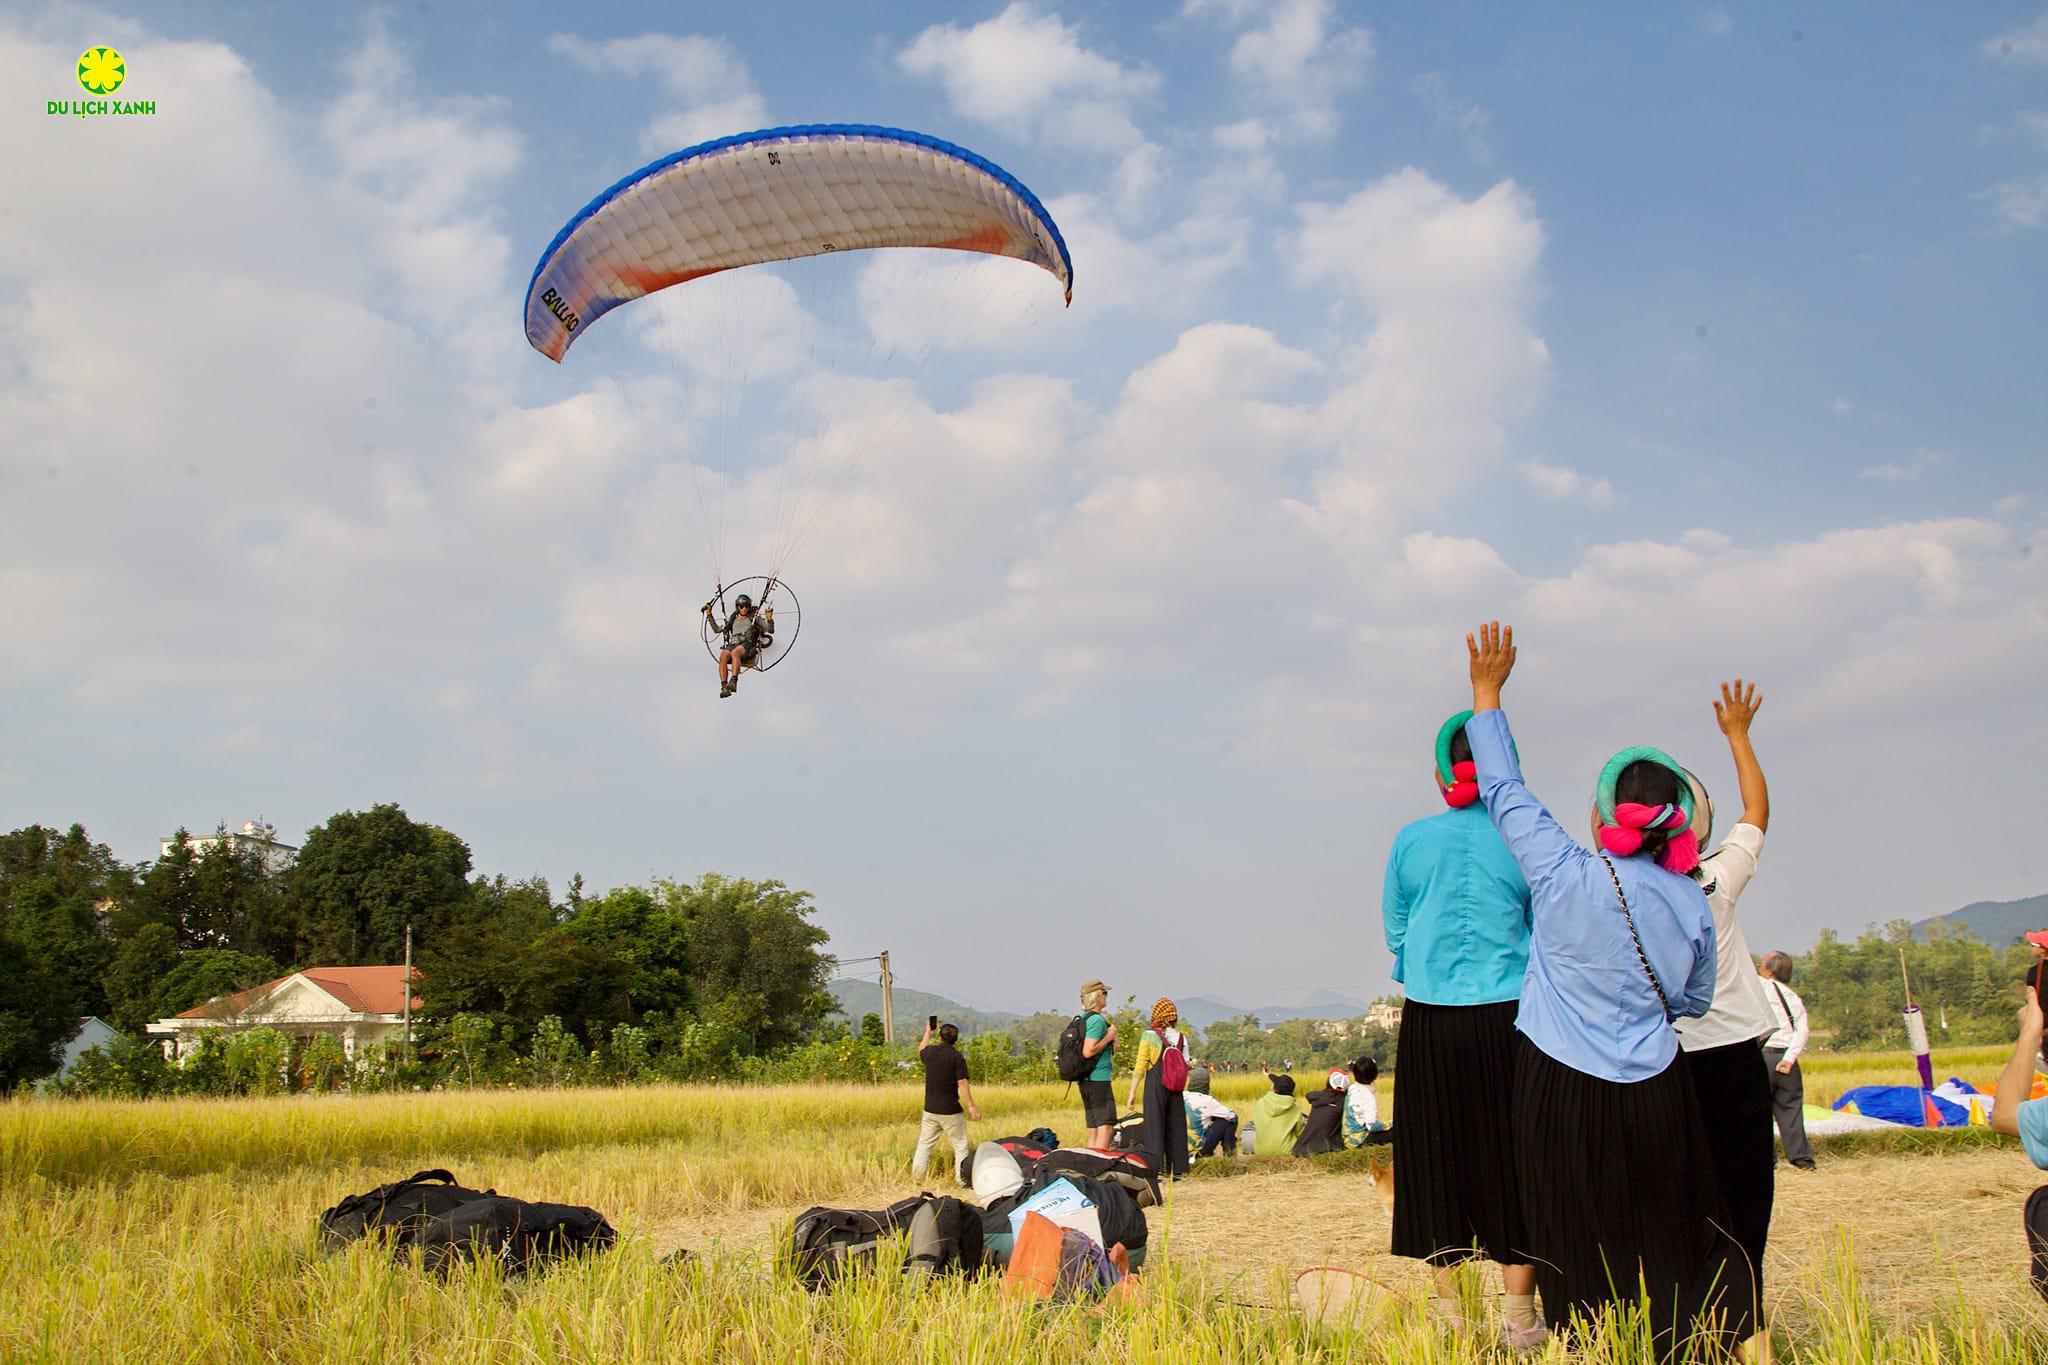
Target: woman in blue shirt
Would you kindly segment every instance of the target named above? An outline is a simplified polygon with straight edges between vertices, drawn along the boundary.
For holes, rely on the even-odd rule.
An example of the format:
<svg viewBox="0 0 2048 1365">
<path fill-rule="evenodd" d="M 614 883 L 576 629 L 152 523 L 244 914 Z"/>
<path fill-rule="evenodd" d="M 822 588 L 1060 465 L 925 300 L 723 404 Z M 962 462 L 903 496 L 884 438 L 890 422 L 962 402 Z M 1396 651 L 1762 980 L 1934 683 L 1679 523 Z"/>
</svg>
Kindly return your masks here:
<svg viewBox="0 0 2048 1365">
<path fill-rule="evenodd" d="M 1602 774 L 1594 824 L 1599 854 L 1575 843 L 1525 785 L 1499 695 L 1516 658 L 1512 632 L 1492 622 L 1467 638 L 1475 715 L 1467 726 L 1482 801 L 1531 887 L 1532 931 L 1520 1009 L 1512 1100 L 1516 1178 L 1527 1242 L 1549 1325 L 1556 1331 L 1613 1303 L 1647 1302 L 1652 1327 L 1666 1350 L 1703 1331 L 1725 1349 L 1749 1339 L 1757 1316 L 1754 1285 L 1729 1225 L 1672 1020 L 1703 1015 L 1712 1002 L 1716 963 L 1713 921 L 1701 887 L 1684 875 L 1698 862 L 1690 788 L 1675 760 L 1655 749 L 1624 750 Z"/>
<path fill-rule="evenodd" d="M 1444 1322 L 1463 1326 L 1453 1267 L 1476 1255 L 1502 1263 L 1508 1299 L 1508 1338 L 1514 1348 L 1533 1347 L 1545 1333 L 1534 1311 L 1535 1272 L 1524 1253 L 1508 1109 L 1513 1077 L 1516 1013 L 1528 956 L 1530 892 L 1522 873 L 1481 806 L 1465 726 L 1472 712 L 1454 714 L 1438 731 L 1435 784 L 1448 810 L 1404 827 L 1394 842 L 1386 870 L 1382 910 L 1387 945 L 1394 956 L 1393 977 L 1406 993 L 1398 1039 L 1399 1121 L 1394 1128 L 1396 1187 L 1391 1244 L 1393 1254 L 1425 1260 L 1435 1269 L 1436 1311 Z"/>
</svg>

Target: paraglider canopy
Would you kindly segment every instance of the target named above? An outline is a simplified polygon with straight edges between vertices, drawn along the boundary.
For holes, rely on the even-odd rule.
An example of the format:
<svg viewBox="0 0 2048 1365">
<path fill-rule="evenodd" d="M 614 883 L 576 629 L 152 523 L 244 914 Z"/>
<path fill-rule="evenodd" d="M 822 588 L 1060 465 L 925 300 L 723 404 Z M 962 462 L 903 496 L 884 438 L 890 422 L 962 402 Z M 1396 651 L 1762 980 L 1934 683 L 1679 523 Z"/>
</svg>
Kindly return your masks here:
<svg viewBox="0 0 2048 1365">
<path fill-rule="evenodd" d="M 1073 265 L 1060 233 L 1036 195 L 1005 171 L 962 147 L 915 132 L 867 125 L 823 124 L 769 129 L 703 143 L 659 160 L 621 179 L 574 216 L 540 256 L 525 299 L 525 334 L 535 350 L 557 362 L 596 320 L 618 305 L 675 285 L 737 267 L 841 251 L 893 247 L 953 249 L 1022 259 L 1051 272 L 1071 302 Z"/>
<path fill-rule="evenodd" d="M 571 217 L 539 257 L 524 300 L 524 335 L 539 354 L 560 363 L 602 317 L 617 307 L 691 281 L 706 282 L 628 313 L 656 325 L 611 329 L 582 353 L 613 370 L 622 402 L 681 395 L 670 406 L 635 423 L 687 470 L 721 615 L 742 583 L 755 590 L 755 607 L 777 607 L 777 630 L 753 666 L 766 671 L 786 656 L 800 628 L 800 606 L 782 578 L 784 567 L 869 463 L 916 415 L 925 393 L 945 393 L 948 379 L 931 358 L 971 360 L 1004 353 L 1003 320 L 1015 328 L 1052 297 L 1036 271 L 1050 275 L 1070 304 L 1073 270 L 1066 243 L 1041 201 L 1015 177 L 973 152 L 926 134 L 862 124 L 816 124 L 763 130 L 706 142 L 654 161 L 619 180 Z M 620 373 L 613 347 L 622 340 L 646 342 L 670 362 L 675 388 Z M 736 526 L 758 578 L 734 580 L 725 573 L 728 520 Z M 883 248 L 924 248 L 856 269 L 836 258 Z M 843 300 L 858 325 L 838 325 L 829 309 Z M 719 643 L 707 618 L 703 642 L 716 657 Z M 941 263 L 930 252 L 963 253 Z"/>
</svg>

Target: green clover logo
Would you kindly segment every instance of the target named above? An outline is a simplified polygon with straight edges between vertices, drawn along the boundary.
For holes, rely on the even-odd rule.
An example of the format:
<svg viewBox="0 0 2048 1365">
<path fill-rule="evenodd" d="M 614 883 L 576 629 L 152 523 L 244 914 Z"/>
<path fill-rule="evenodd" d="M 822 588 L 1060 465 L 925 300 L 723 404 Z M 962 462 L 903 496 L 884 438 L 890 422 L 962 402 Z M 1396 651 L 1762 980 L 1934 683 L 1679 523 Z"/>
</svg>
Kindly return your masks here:
<svg viewBox="0 0 2048 1365">
<path fill-rule="evenodd" d="M 88 93 L 102 96 L 110 94 L 121 86 L 125 79 L 125 63 L 120 53 L 108 47 L 102 46 L 86 50 L 78 60 L 77 77 L 80 84 Z"/>
</svg>

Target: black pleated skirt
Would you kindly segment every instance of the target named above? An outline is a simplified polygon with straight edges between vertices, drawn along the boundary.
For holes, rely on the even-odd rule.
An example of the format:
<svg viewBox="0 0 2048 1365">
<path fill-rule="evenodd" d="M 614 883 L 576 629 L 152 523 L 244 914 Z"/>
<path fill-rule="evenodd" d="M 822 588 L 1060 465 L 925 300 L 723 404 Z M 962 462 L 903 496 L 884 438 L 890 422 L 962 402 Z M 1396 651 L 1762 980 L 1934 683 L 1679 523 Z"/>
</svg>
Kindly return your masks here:
<svg viewBox="0 0 2048 1365">
<path fill-rule="evenodd" d="M 1648 1300 L 1653 1327 L 1666 1351 L 1704 1329 L 1722 1340 L 1699 1345 L 1729 1348 L 1755 1332 L 1756 1290 L 1724 1209 L 1691 1080 L 1681 1057 L 1655 1077 L 1632 1083 L 1611 1082 L 1584 1074 L 1546 1055 L 1525 1037 L 1517 1037 L 1513 1091 L 1516 1173 L 1528 1249 L 1532 1253 L 1545 1317 L 1552 1330 L 1567 1330 L 1574 1315 L 1590 1317 L 1614 1301 Z"/>
<path fill-rule="evenodd" d="M 1189 1173 L 1190 1161 L 1187 1146 L 1185 1103 L 1182 1093 L 1168 1090 L 1163 1085 L 1161 1064 L 1156 1062 L 1145 1075 L 1143 1086 L 1143 1120 L 1141 1132 L 1141 1146 L 1154 1160 L 1156 1168 L 1164 1178 L 1176 1179 Z"/>
<path fill-rule="evenodd" d="M 1410 1000 L 1404 1006 L 1397 1044 L 1395 1121 L 1393 1127 L 1395 1193 L 1391 1245 L 1393 1254 L 1446 1265 L 1478 1256 L 1509 1264 L 1526 1264 L 1510 1116 L 1518 1001 L 1472 1006 L 1438 1006 Z"/>
<path fill-rule="evenodd" d="M 1774 1199 L 1776 1153 L 1770 1069 L 1757 1041 L 1682 1053 L 1700 1109 L 1703 1133 L 1714 1164 L 1719 1191 L 1761 1302 L 1762 1269 Z"/>
</svg>

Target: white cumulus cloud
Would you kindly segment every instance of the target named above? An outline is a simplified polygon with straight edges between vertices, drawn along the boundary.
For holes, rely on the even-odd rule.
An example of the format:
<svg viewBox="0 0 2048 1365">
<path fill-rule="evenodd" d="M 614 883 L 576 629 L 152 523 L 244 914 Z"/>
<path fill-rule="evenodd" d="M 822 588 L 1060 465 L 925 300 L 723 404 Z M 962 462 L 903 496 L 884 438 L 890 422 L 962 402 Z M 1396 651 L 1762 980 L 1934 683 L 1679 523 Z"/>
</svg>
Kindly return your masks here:
<svg viewBox="0 0 2048 1365">
<path fill-rule="evenodd" d="M 1571 469 L 1533 461 L 1523 465 L 1520 471 L 1525 481 L 1546 500 L 1557 503 L 1580 502 L 1597 509 L 1605 509 L 1613 506 L 1617 495 L 1610 481 L 1604 478 L 1594 478 Z"/>
<path fill-rule="evenodd" d="M 652 115 L 641 132 L 642 149 L 652 155 L 763 127 L 768 123 L 766 104 L 736 48 L 723 38 L 650 32 L 628 37 L 594 40 L 571 34 L 555 34 L 549 40 L 549 48 L 599 78 L 637 77 L 652 78 L 674 103 Z"/>
<path fill-rule="evenodd" d="M 1248 99 L 1291 135 L 1320 140 L 1331 136 L 1339 125 L 1338 104 L 1343 95 L 1365 83 L 1375 49 L 1369 29 L 1344 23 L 1333 0 L 1276 0 L 1256 5 L 1227 0 L 1192 0 L 1182 11 L 1189 15 L 1215 15 L 1233 27 L 1261 20 L 1235 38 L 1227 58 L 1232 78 Z"/>
</svg>

